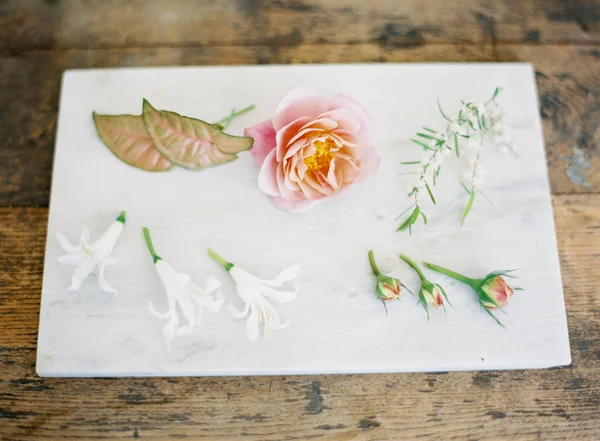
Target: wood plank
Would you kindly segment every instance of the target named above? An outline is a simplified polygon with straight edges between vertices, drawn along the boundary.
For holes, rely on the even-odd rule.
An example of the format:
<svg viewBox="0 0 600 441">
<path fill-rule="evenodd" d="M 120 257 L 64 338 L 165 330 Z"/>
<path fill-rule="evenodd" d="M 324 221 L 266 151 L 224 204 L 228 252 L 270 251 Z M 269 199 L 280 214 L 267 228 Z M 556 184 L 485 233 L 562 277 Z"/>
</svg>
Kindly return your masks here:
<svg viewBox="0 0 600 441">
<path fill-rule="evenodd" d="M 572 367 L 537 371 L 436 373 L 383 375 L 135 379 L 41 379 L 34 374 L 35 348 L 47 208 L 0 208 L 0 302 L 3 323 L 0 341 L 0 439 L 71 439 L 176 438 L 244 440 L 398 440 L 474 439 L 487 440 L 587 440 L 600 439 L 600 299 L 597 295 L 600 278 L 597 268 L 600 243 L 600 195 L 558 195 L 553 198 L 569 322 L 573 360 Z"/>
<path fill-rule="evenodd" d="M 0 3 L 0 15 L 5 23 L 0 28 L 0 41 L 4 41 L 4 51 L 14 54 L 34 50 L 152 47 L 158 46 L 255 45 L 278 46 L 321 43 L 383 43 L 418 45 L 426 43 L 491 42 L 587 43 L 600 41 L 600 8 L 595 0 L 523 0 L 516 2 L 509 0 L 460 2 L 431 0 L 419 0 L 366 2 L 362 0 L 225 0 L 217 2 L 194 2 L 187 0 L 126 1 L 114 0 L 66 2 L 62 1 L 10 0 Z"/>
<path fill-rule="evenodd" d="M 4 143 L 0 153 L 0 206 L 15 205 L 30 205 L 47 206 L 48 202 L 60 80 L 63 69 L 99 67 L 225 64 L 378 62 L 477 61 L 532 61 L 538 73 L 538 82 L 553 193 L 600 192 L 600 174 L 591 171 L 600 168 L 600 153 L 597 148 L 600 137 L 600 84 L 597 73 L 600 69 L 598 50 L 590 47 L 521 45 L 428 45 L 409 48 L 373 45 L 302 45 L 278 48 L 261 46 L 251 47 L 226 47 L 64 51 L 31 53 L 16 57 L 0 58 L 0 102 L 6 103 L 0 109 L 0 129 Z"/>
</svg>

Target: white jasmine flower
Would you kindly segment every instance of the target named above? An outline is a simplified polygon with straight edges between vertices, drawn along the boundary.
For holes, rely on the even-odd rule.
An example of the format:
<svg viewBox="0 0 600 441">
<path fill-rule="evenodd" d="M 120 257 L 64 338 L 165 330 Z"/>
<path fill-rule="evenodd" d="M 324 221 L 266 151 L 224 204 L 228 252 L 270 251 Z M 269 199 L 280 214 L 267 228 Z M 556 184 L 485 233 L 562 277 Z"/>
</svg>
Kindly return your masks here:
<svg viewBox="0 0 600 441">
<path fill-rule="evenodd" d="M 69 254 L 58 257 L 59 262 L 67 265 L 71 265 L 76 267 L 71 279 L 71 284 L 67 289 L 70 291 L 76 291 L 81 287 L 84 280 L 97 268 L 98 284 L 103 291 L 117 294 L 117 290 L 111 287 L 106 280 L 104 276 L 105 265 L 116 264 L 115 260 L 109 257 L 114 247 L 119 239 L 124 228 L 126 214 L 123 210 L 118 218 L 109 227 L 106 232 L 90 245 L 89 238 L 89 229 L 84 226 L 80 239 L 80 243 L 75 246 L 71 244 L 64 234 L 58 233 L 56 236 L 62 248 Z"/>
<path fill-rule="evenodd" d="M 220 283 L 215 277 L 209 277 L 205 288 L 201 289 L 191 281 L 191 277 L 187 274 L 178 272 L 168 263 L 156 254 L 150 236 L 149 230 L 145 227 L 143 231 L 147 246 L 153 258 L 156 270 L 167 294 L 168 309 L 162 313 L 156 311 L 152 302 L 149 303 L 149 310 L 152 315 L 161 319 L 170 319 L 163 331 L 163 336 L 170 352 L 170 342 L 177 336 L 191 334 L 195 326 L 200 323 L 205 307 L 216 314 L 224 302 L 224 298 L 218 290 Z M 180 321 L 177 309 L 178 306 L 187 324 L 179 327 Z M 210 294 L 216 290 L 216 298 Z"/>
<path fill-rule="evenodd" d="M 235 318 L 247 317 L 246 324 L 247 338 L 254 343 L 258 338 L 260 325 L 262 324 L 264 337 L 268 338 L 272 330 L 282 329 L 289 325 L 289 321 L 282 323 L 276 311 L 268 300 L 274 301 L 278 303 L 287 303 L 295 300 L 299 287 L 296 281 L 299 270 L 298 265 L 293 265 L 281 271 L 275 279 L 269 280 L 261 279 L 226 261 L 210 248 L 208 252 L 213 259 L 227 270 L 235 282 L 238 293 L 244 304 L 244 309 L 240 311 L 230 305 L 230 309 Z M 292 290 L 280 290 L 273 287 L 280 287 L 287 282 L 294 282 Z"/>
</svg>

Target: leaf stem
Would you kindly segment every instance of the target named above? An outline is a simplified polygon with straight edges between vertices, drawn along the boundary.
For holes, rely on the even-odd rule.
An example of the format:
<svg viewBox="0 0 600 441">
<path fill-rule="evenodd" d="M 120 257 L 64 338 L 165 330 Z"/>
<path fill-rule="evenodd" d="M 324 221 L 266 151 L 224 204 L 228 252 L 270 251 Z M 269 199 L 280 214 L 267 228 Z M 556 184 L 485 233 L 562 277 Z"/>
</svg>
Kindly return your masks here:
<svg viewBox="0 0 600 441">
<path fill-rule="evenodd" d="M 443 267 L 433 264 L 427 262 L 423 262 L 424 266 L 432 270 L 448 276 L 453 278 L 457 280 L 470 286 L 473 286 L 474 279 L 472 279 L 458 273 Z"/>
<path fill-rule="evenodd" d="M 375 261 L 374 257 L 373 250 L 370 250 L 368 254 L 369 260 L 373 273 L 377 276 L 381 275 L 382 274 L 379 269 Z"/>
<path fill-rule="evenodd" d="M 229 262 L 224 259 L 218 254 L 213 250 L 210 247 L 208 250 L 208 255 L 216 262 L 222 266 L 228 271 L 232 270 L 231 269 L 234 265 L 230 262 Z"/>
<path fill-rule="evenodd" d="M 153 245 L 149 230 L 147 227 L 143 227 L 143 232 L 146 244 L 151 255 L 154 263 L 155 263 L 162 258 L 156 254 L 156 252 Z"/>
<path fill-rule="evenodd" d="M 233 119 L 251 111 L 255 109 L 255 105 L 254 104 L 246 107 L 238 111 L 233 110 L 231 114 L 224 118 L 212 124 L 214 125 L 223 127 L 223 129 L 227 128 Z"/>
<path fill-rule="evenodd" d="M 404 255 L 400 254 L 399 257 L 404 261 L 416 271 L 421 281 L 423 281 L 427 280 L 417 264 L 408 257 Z"/>
</svg>

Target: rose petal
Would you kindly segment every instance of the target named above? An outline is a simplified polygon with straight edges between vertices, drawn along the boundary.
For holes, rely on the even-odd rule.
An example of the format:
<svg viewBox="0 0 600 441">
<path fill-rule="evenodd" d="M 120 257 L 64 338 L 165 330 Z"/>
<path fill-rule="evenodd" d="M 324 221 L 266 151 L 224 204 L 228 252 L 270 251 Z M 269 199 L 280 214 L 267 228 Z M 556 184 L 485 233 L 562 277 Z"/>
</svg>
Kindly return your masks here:
<svg viewBox="0 0 600 441">
<path fill-rule="evenodd" d="M 276 133 L 271 120 L 268 120 L 255 125 L 244 130 L 244 136 L 250 137 L 254 139 L 253 147 L 250 149 L 250 153 L 257 164 L 261 165 L 271 150 L 275 149 L 276 145 Z"/>
<path fill-rule="evenodd" d="M 276 137 L 277 153 L 277 161 L 282 162 L 285 155 L 286 157 L 287 149 L 288 145 L 298 132 L 305 124 L 305 123 L 311 119 L 307 117 L 302 117 L 290 123 L 281 129 L 277 131 Z"/>
<path fill-rule="evenodd" d="M 342 94 L 338 94 L 330 99 L 328 107 L 331 110 L 339 108 L 347 108 L 351 110 L 360 118 L 361 124 L 360 131 L 367 133 L 370 129 L 371 123 L 371 119 L 370 117 L 362 105 L 350 98 Z"/>
<path fill-rule="evenodd" d="M 258 177 L 258 186 L 265 194 L 272 196 L 279 196 L 280 193 L 276 177 L 276 170 L 278 165 L 275 158 L 276 154 L 276 150 L 272 150 L 265 159 L 260 169 Z"/>
<path fill-rule="evenodd" d="M 313 89 L 307 88 L 296 88 L 285 95 L 276 110 L 273 120 L 273 126 L 277 132 L 290 123 L 302 117 L 307 117 L 314 118 L 328 109 L 328 100 Z"/>
<path fill-rule="evenodd" d="M 380 158 L 376 151 L 370 144 L 367 139 L 361 139 L 360 144 L 360 152 L 361 156 L 360 167 L 361 172 L 359 178 L 361 181 L 370 177 L 375 173 L 379 166 L 380 162 Z"/>
<path fill-rule="evenodd" d="M 351 131 L 356 132 L 361 128 L 362 122 L 359 116 L 355 113 L 349 109 L 345 108 L 338 108 L 336 109 L 330 110 L 318 116 L 322 118 L 332 119 L 338 122 L 338 127 L 343 130 L 347 130 Z"/>
</svg>

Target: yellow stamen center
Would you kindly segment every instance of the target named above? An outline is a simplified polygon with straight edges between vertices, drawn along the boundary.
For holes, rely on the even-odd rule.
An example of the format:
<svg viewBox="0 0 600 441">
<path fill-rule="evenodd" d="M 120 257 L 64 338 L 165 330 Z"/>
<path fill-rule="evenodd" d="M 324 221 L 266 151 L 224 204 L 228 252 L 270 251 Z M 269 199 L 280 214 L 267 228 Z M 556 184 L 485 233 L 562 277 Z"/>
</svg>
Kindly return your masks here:
<svg viewBox="0 0 600 441">
<path fill-rule="evenodd" d="M 331 149 L 335 147 L 335 143 L 329 139 L 323 142 L 321 141 L 316 141 L 312 144 L 316 147 L 316 152 L 312 155 L 304 159 L 304 162 L 307 167 L 309 171 L 318 171 L 328 167 L 334 155 L 331 153 Z"/>
</svg>

